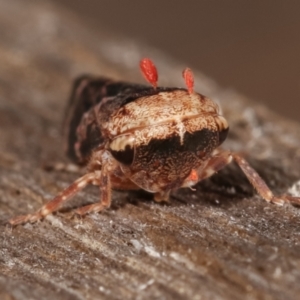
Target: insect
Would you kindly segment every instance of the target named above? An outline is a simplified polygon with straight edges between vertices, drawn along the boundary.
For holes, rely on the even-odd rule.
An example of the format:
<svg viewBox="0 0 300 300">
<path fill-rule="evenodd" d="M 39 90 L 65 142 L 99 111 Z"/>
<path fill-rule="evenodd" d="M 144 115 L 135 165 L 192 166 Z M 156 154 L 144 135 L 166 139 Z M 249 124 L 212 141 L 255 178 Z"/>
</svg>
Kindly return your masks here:
<svg viewBox="0 0 300 300">
<path fill-rule="evenodd" d="M 115 81 L 105 78 L 81 77 L 75 81 L 66 116 L 66 134 L 67 154 L 76 163 L 87 164 L 87 173 L 78 179 L 49 202 L 32 214 L 15 217 L 9 220 L 10 224 L 15 225 L 39 220 L 56 211 L 66 202 L 89 184 L 100 186 L 101 202 L 80 207 L 74 212 L 79 215 L 102 211 L 111 205 L 111 189 L 129 190 L 134 189 L 142 189 L 154 194 L 154 199 L 159 202 L 168 200 L 170 192 L 179 188 L 190 187 L 219 171 L 233 160 L 237 163 L 260 196 L 267 201 L 280 205 L 286 202 L 300 204 L 300 198 L 284 195 L 279 197 L 275 196 L 255 170 L 238 154 L 218 148 L 227 137 L 229 127 L 227 121 L 220 113 L 218 105 L 210 99 L 194 91 L 194 79 L 192 71 L 187 68 L 182 73 L 187 88 L 166 88 L 157 86 L 158 77 L 156 68 L 152 61 L 146 58 L 140 61 L 141 72 L 151 86 Z"/>
</svg>

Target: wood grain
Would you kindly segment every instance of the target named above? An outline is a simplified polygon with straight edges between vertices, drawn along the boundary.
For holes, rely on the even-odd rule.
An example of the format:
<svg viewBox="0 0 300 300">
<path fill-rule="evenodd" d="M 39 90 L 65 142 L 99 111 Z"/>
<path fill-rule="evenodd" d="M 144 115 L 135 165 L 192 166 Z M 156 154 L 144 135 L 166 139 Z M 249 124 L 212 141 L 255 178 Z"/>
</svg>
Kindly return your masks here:
<svg viewBox="0 0 300 300">
<path fill-rule="evenodd" d="M 0 237 L 0 299 L 254 299 L 296 299 L 300 292 L 300 248 L 299 243 L 300 209 L 292 206 L 279 207 L 265 202 L 257 196 L 237 166 L 233 164 L 211 178 L 197 185 L 195 192 L 184 189 L 173 194 L 170 203 L 166 205 L 154 203 L 148 194 L 113 192 L 113 207 L 103 213 L 91 215 L 81 220 L 70 218 L 70 208 L 98 201 L 98 188 L 89 188 L 82 192 L 61 212 L 37 224 L 21 226 L 12 229 L 4 223 L 10 217 L 35 210 L 78 177 L 79 174 L 48 168 L 60 162 L 69 163 L 64 155 L 60 132 L 66 103 L 73 78 L 85 72 L 119 79 L 142 82 L 138 67 L 139 58 L 149 56 L 155 61 L 161 75 L 160 84 L 182 86 L 181 72 L 184 66 L 153 49 L 116 36 L 87 28 L 79 17 L 44 1 L 25 0 L 0 1 L 0 218 L 2 222 Z M 231 129 L 225 148 L 242 152 L 276 193 L 283 193 L 300 180 L 300 125 L 285 120 L 233 91 L 219 88 L 214 82 L 195 70 L 196 90 L 221 102 Z"/>
</svg>

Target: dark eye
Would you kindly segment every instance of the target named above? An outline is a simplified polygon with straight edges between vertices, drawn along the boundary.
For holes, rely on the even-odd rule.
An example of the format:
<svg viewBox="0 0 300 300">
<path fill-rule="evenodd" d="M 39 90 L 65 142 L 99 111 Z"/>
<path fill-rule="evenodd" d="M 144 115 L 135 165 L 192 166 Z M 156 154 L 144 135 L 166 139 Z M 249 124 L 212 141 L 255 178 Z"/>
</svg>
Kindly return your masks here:
<svg viewBox="0 0 300 300">
<path fill-rule="evenodd" d="M 222 131 L 219 132 L 219 145 L 220 145 L 224 142 L 227 137 L 229 129 L 229 127 L 226 127 L 228 128 L 222 130 Z"/>
<path fill-rule="evenodd" d="M 124 148 L 126 149 L 116 151 L 111 149 L 111 153 L 114 158 L 121 163 L 127 165 L 131 165 L 133 161 L 134 157 L 134 148 L 132 148 L 128 145 Z"/>
<path fill-rule="evenodd" d="M 126 165 L 130 165 L 133 163 L 135 151 L 134 142 L 134 137 L 129 135 L 124 135 L 116 138 L 110 143 L 110 151 L 112 155 L 115 159 L 121 163 Z"/>
</svg>

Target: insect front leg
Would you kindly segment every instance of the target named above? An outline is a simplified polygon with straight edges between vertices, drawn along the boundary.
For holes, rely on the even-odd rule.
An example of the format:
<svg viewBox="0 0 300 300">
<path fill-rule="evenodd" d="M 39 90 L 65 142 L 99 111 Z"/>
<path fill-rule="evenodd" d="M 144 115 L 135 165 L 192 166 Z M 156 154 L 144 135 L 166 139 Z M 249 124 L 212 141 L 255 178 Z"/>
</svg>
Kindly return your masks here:
<svg viewBox="0 0 300 300">
<path fill-rule="evenodd" d="M 232 157 L 242 170 L 250 182 L 256 190 L 260 196 L 268 202 L 270 202 L 274 203 L 278 205 L 282 205 L 285 203 L 290 203 L 300 205 L 300 197 L 294 197 L 286 195 L 276 196 L 274 196 L 273 192 L 272 192 L 264 181 L 253 168 L 249 165 L 247 161 L 237 154 L 233 153 L 232 152 Z"/>
<path fill-rule="evenodd" d="M 9 223 L 14 226 L 14 225 L 23 224 L 28 222 L 33 223 L 58 210 L 61 206 L 89 184 L 98 185 L 100 186 L 101 196 L 101 201 L 102 202 L 85 206 L 76 210 L 75 213 L 82 215 L 93 212 L 98 212 L 110 206 L 111 200 L 111 190 L 110 173 L 115 168 L 111 154 L 104 150 L 94 152 L 91 158 L 89 168 L 90 172 L 78 179 L 72 184 L 58 195 L 52 200 L 43 206 L 33 214 L 23 215 L 10 219 Z"/>
<path fill-rule="evenodd" d="M 191 187 L 198 183 L 199 182 L 211 176 L 216 173 L 227 165 L 232 161 L 232 156 L 230 152 L 216 150 L 216 151 L 208 160 L 204 166 L 202 166 L 198 169 L 192 169 L 188 177 L 186 178 L 181 187 Z"/>
<path fill-rule="evenodd" d="M 93 172 L 85 175 L 78 179 L 72 184 L 53 199 L 40 208 L 39 210 L 32 214 L 18 216 L 9 220 L 9 223 L 13 226 L 26 223 L 33 223 L 37 221 L 58 210 L 61 206 L 89 184 L 97 184 L 99 181 L 99 176 L 98 172 Z"/>
<path fill-rule="evenodd" d="M 104 162 L 104 164 L 101 171 L 101 175 L 99 181 L 99 183 L 101 198 L 100 202 L 97 203 L 84 206 L 75 210 L 75 213 L 79 215 L 83 215 L 94 212 L 94 213 L 99 212 L 105 209 L 106 208 L 110 207 L 111 203 L 111 183 L 108 164 Z"/>
<path fill-rule="evenodd" d="M 287 195 L 275 196 L 269 188 L 265 182 L 254 169 L 250 166 L 248 162 L 238 154 L 225 151 L 220 151 L 211 157 L 204 168 L 199 170 L 192 170 L 190 176 L 186 179 L 185 186 L 192 186 L 192 183 L 196 181 L 200 181 L 207 178 L 211 176 L 223 168 L 233 160 L 237 163 L 252 185 L 256 190 L 261 197 L 268 202 L 274 203 L 278 205 L 282 205 L 285 203 L 290 203 L 300 205 L 300 197 L 294 197 Z"/>
</svg>

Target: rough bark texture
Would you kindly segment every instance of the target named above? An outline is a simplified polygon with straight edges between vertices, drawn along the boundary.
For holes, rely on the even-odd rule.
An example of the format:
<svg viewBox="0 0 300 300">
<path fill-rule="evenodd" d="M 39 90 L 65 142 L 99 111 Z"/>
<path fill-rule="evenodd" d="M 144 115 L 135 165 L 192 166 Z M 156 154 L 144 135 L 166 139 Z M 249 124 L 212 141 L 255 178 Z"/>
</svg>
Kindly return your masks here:
<svg viewBox="0 0 300 300">
<path fill-rule="evenodd" d="M 182 85 L 181 72 L 183 65 L 172 61 L 155 50 L 99 32 L 91 32 L 81 24 L 79 19 L 60 8 L 50 6 L 46 1 L 0 0 L 0 7 L 0 209 L 1 230 L 0 237 L 0 299 L 146 299 L 296 299 L 300 292 L 300 248 L 299 243 L 300 209 L 289 205 L 281 207 L 269 204 L 259 198 L 236 165 L 229 166 L 210 179 L 198 184 L 195 191 L 184 189 L 174 193 L 168 205 L 154 203 L 149 196 L 142 193 L 113 192 L 114 206 L 103 213 L 91 215 L 81 220 L 71 219 L 69 210 L 48 217 L 42 222 L 32 225 L 19 226 L 12 229 L 4 223 L 9 217 L 33 211 L 74 180 L 78 174 L 44 168 L 59 162 L 68 162 L 64 155 L 60 133 L 64 109 L 73 78 L 83 73 L 92 73 L 130 81 L 142 81 L 137 67 L 139 58 L 145 55 L 153 58 L 159 68 L 162 85 Z M 249 160 L 276 193 L 284 192 L 294 185 L 294 192 L 299 194 L 300 187 L 293 184 L 300 181 L 300 126 L 284 120 L 232 91 L 219 89 L 211 80 L 196 72 L 197 91 L 220 101 L 232 129 L 224 148 L 243 152 Z M 88 188 L 79 194 L 67 207 L 72 208 L 87 203 L 98 201 L 98 188 Z"/>
</svg>

